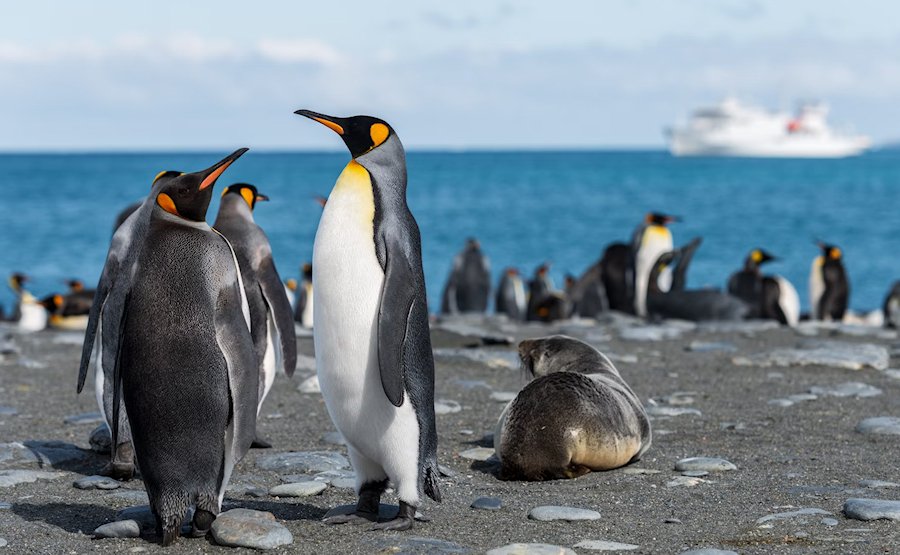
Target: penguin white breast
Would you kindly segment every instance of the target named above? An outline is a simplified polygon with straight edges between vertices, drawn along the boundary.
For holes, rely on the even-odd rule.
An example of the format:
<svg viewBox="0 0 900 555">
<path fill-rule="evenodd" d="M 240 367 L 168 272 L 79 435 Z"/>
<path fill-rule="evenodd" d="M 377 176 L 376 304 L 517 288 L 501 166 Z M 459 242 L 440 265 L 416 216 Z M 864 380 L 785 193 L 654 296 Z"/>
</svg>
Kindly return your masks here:
<svg viewBox="0 0 900 555">
<path fill-rule="evenodd" d="M 21 331 L 27 331 L 29 332 L 42 330 L 46 328 L 48 318 L 46 310 L 42 305 L 38 304 L 36 299 L 29 292 L 22 292 L 19 308 L 20 316 L 18 327 Z"/>
<path fill-rule="evenodd" d="M 821 317 L 818 310 L 819 302 L 825 290 L 824 278 L 822 272 L 822 267 L 824 263 L 824 257 L 818 255 L 813 261 L 810 273 L 809 283 L 810 305 L 810 312 L 812 319 L 816 320 Z"/>
<path fill-rule="evenodd" d="M 369 173 L 356 162 L 351 162 L 340 176 L 325 206 L 315 239 L 313 258 L 313 292 L 314 336 L 317 371 L 321 390 L 331 417 L 349 444 L 373 460 L 382 461 L 391 455 L 385 451 L 398 452 L 406 451 L 398 443 L 411 442 L 416 453 L 418 442 L 417 422 L 407 394 L 401 407 L 394 407 L 386 397 L 381 382 L 377 354 L 377 324 L 384 273 L 376 255 L 374 237 L 374 197 Z"/>
<path fill-rule="evenodd" d="M 777 282 L 779 287 L 779 295 L 778 304 L 786 318 L 788 326 L 796 327 L 799 322 L 800 310 L 800 300 L 797 291 L 789 281 L 781 276 L 773 276 Z"/>
<path fill-rule="evenodd" d="M 641 316 L 646 316 L 646 299 L 649 277 L 653 266 L 661 255 L 673 250 L 673 239 L 670 231 L 665 226 L 651 225 L 646 228 L 643 234 L 640 247 L 635 260 L 635 306 L 637 314 Z M 671 273 L 667 274 L 662 274 L 659 281 L 660 289 L 665 292 L 669 290 L 671 283 Z M 666 273 L 672 271 L 667 269 Z"/>
</svg>

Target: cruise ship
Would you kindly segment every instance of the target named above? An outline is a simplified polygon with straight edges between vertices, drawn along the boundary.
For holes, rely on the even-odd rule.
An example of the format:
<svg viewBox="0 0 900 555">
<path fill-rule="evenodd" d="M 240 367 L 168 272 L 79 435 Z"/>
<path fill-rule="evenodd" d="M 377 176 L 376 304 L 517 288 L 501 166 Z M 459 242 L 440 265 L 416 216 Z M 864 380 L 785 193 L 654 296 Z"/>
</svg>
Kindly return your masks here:
<svg viewBox="0 0 900 555">
<path fill-rule="evenodd" d="M 871 146 L 871 140 L 865 136 L 839 133 L 830 128 L 826 121 L 828 109 L 824 103 L 802 103 L 796 114 L 781 112 L 772 112 L 753 106 L 744 104 L 733 98 L 727 98 L 717 105 L 699 109 L 693 112 L 686 124 L 666 130 L 670 152 L 676 156 L 778 157 L 783 158 L 838 158 L 859 155 Z"/>
</svg>

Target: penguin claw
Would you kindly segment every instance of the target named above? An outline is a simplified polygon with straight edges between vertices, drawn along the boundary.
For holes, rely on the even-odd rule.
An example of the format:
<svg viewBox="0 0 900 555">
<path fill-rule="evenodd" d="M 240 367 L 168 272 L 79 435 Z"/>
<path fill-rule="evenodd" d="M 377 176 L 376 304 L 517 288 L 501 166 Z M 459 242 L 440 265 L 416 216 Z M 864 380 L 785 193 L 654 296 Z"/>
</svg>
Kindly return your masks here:
<svg viewBox="0 0 900 555">
<path fill-rule="evenodd" d="M 395 519 L 373 525 L 369 530 L 376 531 L 403 531 L 410 530 L 413 526 L 413 519 L 408 517 L 397 517 Z"/>
<path fill-rule="evenodd" d="M 99 475 L 109 477 L 121 481 L 129 481 L 134 477 L 135 469 L 134 465 L 129 463 L 121 463 L 109 462 L 99 471 Z"/>
</svg>

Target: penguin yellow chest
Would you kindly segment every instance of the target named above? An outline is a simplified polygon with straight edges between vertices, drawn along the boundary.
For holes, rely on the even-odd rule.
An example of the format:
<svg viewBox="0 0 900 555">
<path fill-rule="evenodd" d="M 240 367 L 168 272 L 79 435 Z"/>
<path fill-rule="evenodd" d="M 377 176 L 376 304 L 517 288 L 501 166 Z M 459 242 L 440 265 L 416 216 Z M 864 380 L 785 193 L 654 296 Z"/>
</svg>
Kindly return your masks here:
<svg viewBox="0 0 900 555">
<path fill-rule="evenodd" d="M 341 428 L 356 416 L 364 397 L 379 396 L 388 402 L 381 389 L 377 358 L 377 323 L 384 273 L 376 255 L 374 233 L 374 193 L 369 173 L 357 162 L 350 162 L 340 176 L 326 203 L 316 235 L 313 257 L 313 308 L 315 352 L 320 385 L 332 417 Z"/>
</svg>

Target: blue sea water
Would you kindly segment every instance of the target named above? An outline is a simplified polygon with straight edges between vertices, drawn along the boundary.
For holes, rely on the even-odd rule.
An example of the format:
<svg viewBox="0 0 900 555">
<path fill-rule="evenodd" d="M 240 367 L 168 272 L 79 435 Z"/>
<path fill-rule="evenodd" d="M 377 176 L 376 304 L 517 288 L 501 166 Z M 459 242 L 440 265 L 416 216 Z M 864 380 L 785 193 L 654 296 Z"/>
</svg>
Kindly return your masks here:
<svg viewBox="0 0 900 555">
<path fill-rule="evenodd" d="M 890 284 L 900 276 L 900 151 L 883 151 L 845 160 L 798 160 L 680 159 L 663 152 L 412 152 L 408 154 L 409 179 L 408 200 L 423 234 L 423 260 L 431 310 L 435 312 L 453 257 L 470 235 L 478 238 L 491 260 L 495 282 L 505 266 L 516 266 L 529 275 L 540 262 L 550 261 L 558 287 L 566 271 L 577 275 L 599 258 L 606 244 L 627 239 L 648 210 L 680 215 L 684 221 L 672 225 L 676 246 L 700 235 L 704 239 L 689 272 L 689 287 L 722 286 L 751 248 L 761 246 L 781 258 L 766 269 L 792 280 L 807 307 L 807 282 L 817 237 L 842 247 L 851 283 L 851 307 L 861 311 L 879 307 Z M 117 211 L 148 192 L 152 178 L 163 169 L 194 171 L 210 165 L 228 153 L 0 154 L 0 274 L 22 271 L 34 277 L 30 289 L 39 296 L 64 289 L 62 279 L 76 276 L 93 285 L 99 277 Z M 313 197 L 327 194 L 349 157 L 344 153 L 276 153 L 251 151 L 229 169 L 216 188 L 238 181 L 252 182 L 273 200 L 256 208 L 256 219 L 269 236 L 282 278 L 297 277 L 299 265 L 310 259 L 320 208 Z M 8 312 L 14 296 L 4 289 L 0 297 Z M 207 218 L 212 223 L 218 206 L 217 194 Z"/>
</svg>

